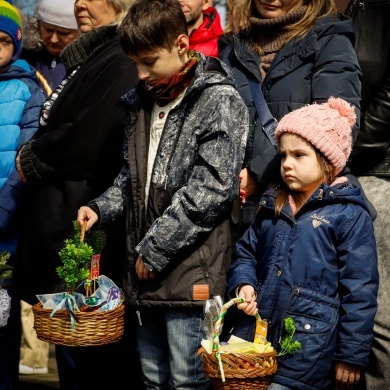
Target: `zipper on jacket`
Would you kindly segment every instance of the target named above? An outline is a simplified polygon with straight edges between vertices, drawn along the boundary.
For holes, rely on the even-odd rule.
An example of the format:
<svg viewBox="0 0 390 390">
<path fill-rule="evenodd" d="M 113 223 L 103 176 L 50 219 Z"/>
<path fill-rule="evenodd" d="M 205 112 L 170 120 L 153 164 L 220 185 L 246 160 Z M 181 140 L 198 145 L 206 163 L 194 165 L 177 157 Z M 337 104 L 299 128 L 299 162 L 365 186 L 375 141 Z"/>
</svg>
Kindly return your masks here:
<svg viewBox="0 0 390 390">
<path fill-rule="evenodd" d="M 323 192 L 324 192 L 323 188 L 321 188 L 318 195 L 317 199 L 320 200 L 324 199 L 323 198 Z"/>
<path fill-rule="evenodd" d="M 140 326 L 142 326 L 142 324 L 141 315 L 139 310 L 137 310 L 136 313 L 138 320 Z"/>
<path fill-rule="evenodd" d="M 51 63 L 51 76 L 50 85 L 53 89 L 53 83 L 55 70 L 57 63 L 56 58 L 54 57 Z"/>
<path fill-rule="evenodd" d="M 209 277 L 208 266 L 204 258 L 202 250 L 199 250 L 200 256 L 200 265 L 204 275 L 205 279 L 208 279 Z"/>
</svg>

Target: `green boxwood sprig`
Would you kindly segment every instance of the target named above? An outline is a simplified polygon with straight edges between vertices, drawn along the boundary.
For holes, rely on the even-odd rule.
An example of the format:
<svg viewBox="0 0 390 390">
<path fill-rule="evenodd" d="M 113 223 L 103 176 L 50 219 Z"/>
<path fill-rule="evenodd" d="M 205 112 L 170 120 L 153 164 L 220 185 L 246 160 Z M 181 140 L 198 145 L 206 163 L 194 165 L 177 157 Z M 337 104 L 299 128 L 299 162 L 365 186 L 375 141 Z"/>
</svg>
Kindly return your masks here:
<svg viewBox="0 0 390 390">
<path fill-rule="evenodd" d="M 281 345 L 281 349 L 277 356 L 282 356 L 287 354 L 291 354 L 293 355 L 302 347 L 300 342 L 296 340 L 294 342 L 292 339 L 294 335 L 296 328 L 294 325 L 293 319 L 291 317 L 287 317 L 284 322 L 285 326 L 286 333 L 287 333 L 280 343 Z"/>
</svg>

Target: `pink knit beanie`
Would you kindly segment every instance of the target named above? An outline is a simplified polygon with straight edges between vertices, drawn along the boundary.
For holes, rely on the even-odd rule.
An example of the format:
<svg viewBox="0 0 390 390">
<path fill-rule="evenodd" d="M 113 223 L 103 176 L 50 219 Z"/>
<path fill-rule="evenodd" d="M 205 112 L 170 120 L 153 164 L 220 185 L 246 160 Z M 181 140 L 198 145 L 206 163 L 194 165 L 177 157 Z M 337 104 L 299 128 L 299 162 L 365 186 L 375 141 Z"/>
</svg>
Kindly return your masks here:
<svg viewBox="0 0 390 390">
<path fill-rule="evenodd" d="M 323 154 L 333 166 L 335 175 L 341 172 L 344 167 L 351 152 L 352 140 L 352 129 L 356 122 L 356 115 L 354 107 L 341 98 L 330 97 L 326 103 L 318 104 L 314 103 L 293 111 L 283 117 L 278 124 L 275 135 L 278 146 L 280 143 L 280 138 L 285 132 L 296 134 L 305 139 Z"/>
</svg>

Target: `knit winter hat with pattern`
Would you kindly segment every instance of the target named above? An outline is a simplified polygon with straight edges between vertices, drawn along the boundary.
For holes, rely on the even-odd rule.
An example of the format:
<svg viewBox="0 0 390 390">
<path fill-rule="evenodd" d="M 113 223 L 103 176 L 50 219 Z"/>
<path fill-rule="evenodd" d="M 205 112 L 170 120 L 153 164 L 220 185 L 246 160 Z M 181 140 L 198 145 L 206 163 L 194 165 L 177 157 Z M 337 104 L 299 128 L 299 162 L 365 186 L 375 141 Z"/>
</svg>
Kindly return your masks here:
<svg viewBox="0 0 390 390">
<path fill-rule="evenodd" d="M 78 26 L 74 12 L 74 8 L 75 0 L 42 0 L 39 6 L 37 17 L 37 19 L 46 23 L 54 25 L 60 27 L 73 30 L 77 30 Z"/>
<path fill-rule="evenodd" d="M 22 40 L 22 24 L 21 19 L 17 10 L 12 4 L 12 1 L 0 0 L 0 30 L 8 34 L 11 38 L 13 42 L 14 46 L 14 50 L 13 55 L 17 54 L 21 48 Z"/>
<path fill-rule="evenodd" d="M 343 99 L 331 97 L 326 103 L 308 105 L 293 111 L 283 117 L 278 124 L 275 135 L 278 146 L 280 143 L 280 137 L 285 133 L 291 133 L 296 134 L 304 138 L 323 154 L 333 166 L 335 175 L 341 172 L 345 166 L 351 152 L 352 140 L 352 129 L 356 122 L 356 114 L 354 108 Z"/>
</svg>

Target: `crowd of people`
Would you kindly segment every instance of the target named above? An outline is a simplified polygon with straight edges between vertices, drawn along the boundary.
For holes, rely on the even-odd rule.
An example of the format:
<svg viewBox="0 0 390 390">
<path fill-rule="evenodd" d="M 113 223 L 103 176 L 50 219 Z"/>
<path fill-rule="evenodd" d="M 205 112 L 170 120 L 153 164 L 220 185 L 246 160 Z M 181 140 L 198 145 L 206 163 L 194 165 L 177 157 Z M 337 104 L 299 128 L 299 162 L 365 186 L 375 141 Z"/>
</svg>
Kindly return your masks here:
<svg viewBox="0 0 390 390">
<path fill-rule="evenodd" d="M 21 347 L 33 330 L 26 314 L 40 294 L 65 291 L 65 285 L 57 273 L 63 241 L 74 236 L 73 221 L 100 232 L 103 242 L 99 272 L 113 280 L 124 292 L 126 307 L 124 336 L 118 343 L 89 347 L 54 346 L 61 390 L 101 389 L 107 383 L 118 389 L 131 378 L 132 389 L 211 389 L 198 348 L 206 336 L 203 324 L 205 302 L 216 297 L 244 299 L 226 317 L 222 336 L 227 342 L 231 334 L 250 341 L 254 339 L 256 313 L 269 322 L 267 339 L 280 352 L 285 318 L 292 317 L 301 349 L 294 353 L 278 357 L 278 367 L 268 390 L 332 390 L 343 388 L 367 390 L 386 389 L 390 381 L 387 365 L 390 359 L 390 318 L 387 312 L 387 217 L 389 102 L 388 71 L 390 35 L 385 25 L 390 8 L 389 0 L 229 0 L 225 29 L 212 0 L 40 0 L 35 17 L 25 18 L 10 0 L 0 0 L 0 253 L 9 253 L 8 265 L 13 273 L 0 274 L 0 390 L 17 390 L 20 366 L 44 367 L 46 361 L 25 363 Z"/>
</svg>

